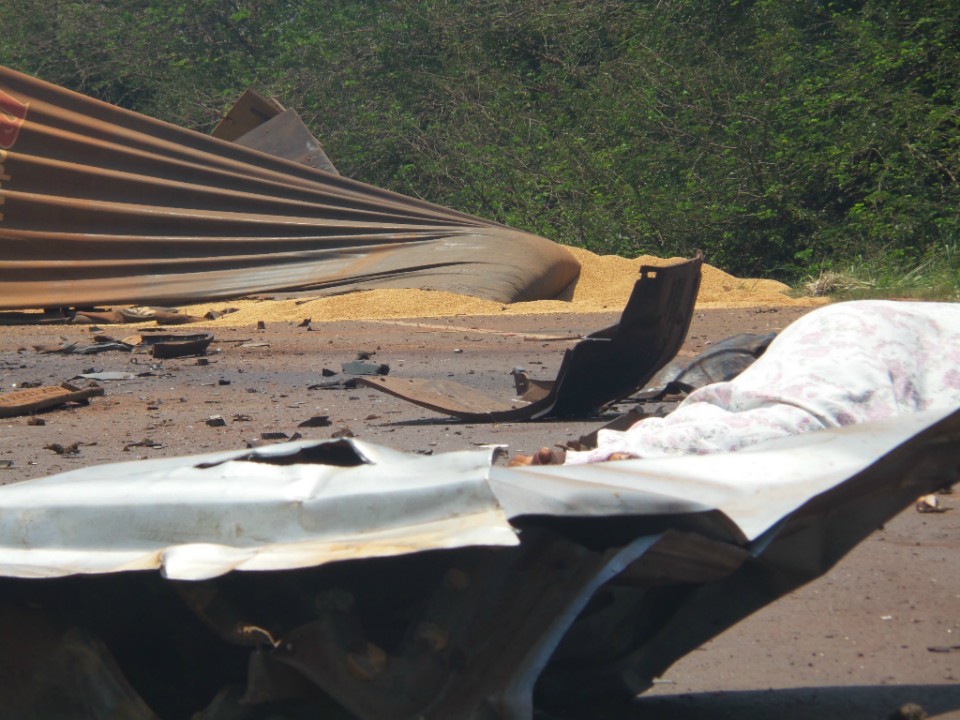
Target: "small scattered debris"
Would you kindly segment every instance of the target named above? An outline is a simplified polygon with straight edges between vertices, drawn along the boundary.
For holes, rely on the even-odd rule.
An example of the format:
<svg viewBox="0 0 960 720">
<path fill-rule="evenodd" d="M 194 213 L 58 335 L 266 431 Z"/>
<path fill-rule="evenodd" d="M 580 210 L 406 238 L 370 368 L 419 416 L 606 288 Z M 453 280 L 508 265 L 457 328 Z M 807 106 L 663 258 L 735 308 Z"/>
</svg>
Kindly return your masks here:
<svg viewBox="0 0 960 720">
<path fill-rule="evenodd" d="M 74 342 L 66 345 L 34 345 L 32 346 L 35 351 L 42 354 L 66 353 L 71 352 L 74 347 L 78 344 Z"/>
<path fill-rule="evenodd" d="M 196 364 L 200 366 L 205 366 L 209 365 L 209 360 L 206 358 L 201 357 L 197 359 Z"/>
<path fill-rule="evenodd" d="M 924 720 L 929 717 L 928 714 L 922 706 L 914 703 L 906 703 L 893 712 L 888 716 L 888 720 Z"/>
<path fill-rule="evenodd" d="M 335 371 L 324 367 L 321 371 L 321 375 L 324 377 L 333 377 L 339 374 Z"/>
<path fill-rule="evenodd" d="M 149 336 L 144 338 L 145 344 L 149 345 L 152 357 L 160 359 L 170 359 L 174 358 L 200 356 L 205 355 L 209 346 L 214 338 L 212 334 L 199 334 L 182 336 L 170 335 Z"/>
<path fill-rule="evenodd" d="M 248 422 L 252 421 L 252 417 L 248 415 L 244 414 L 236 414 L 231 418 L 236 422 Z"/>
<path fill-rule="evenodd" d="M 79 442 L 75 442 L 67 446 L 64 446 L 59 443 L 54 443 L 44 446 L 44 449 L 50 450 L 59 455 L 68 455 L 79 454 Z"/>
<path fill-rule="evenodd" d="M 218 384 L 219 386 L 223 386 L 230 385 L 232 381 L 223 378 L 219 378 L 221 379 L 218 379 Z"/>
<path fill-rule="evenodd" d="M 325 390 L 340 389 L 355 389 L 357 386 L 357 379 L 354 377 L 344 377 L 338 374 L 334 374 L 334 378 L 332 379 L 309 385 L 307 390 L 316 390 L 321 389 Z"/>
<path fill-rule="evenodd" d="M 270 344 L 268 342 L 256 341 L 249 341 L 243 343 L 238 346 L 241 348 L 247 348 L 245 349 L 270 347 Z"/>
<path fill-rule="evenodd" d="M 101 381 L 116 381 L 131 380 L 138 376 L 133 373 L 117 371 L 106 371 L 102 372 L 86 372 L 76 376 L 86 379 Z M 149 376 L 153 373 L 142 373 L 139 376 Z"/>
<path fill-rule="evenodd" d="M 205 421 L 208 426 L 215 427 L 221 427 L 226 425 L 226 421 L 221 415 L 215 415 L 211 416 Z"/>
<path fill-rule="evenodd" d="M 361 361 L 353 361 L 342 364 L 342 370 L 344 374 L 356 376 L 365 375 L 388 375 L 390 369 L 387 364 L 379 363 L 373 363 Z"/>
<path fill-rule="evenodd" d="M 152 440 L 148 438 L 146 438 L 140 441 L 126 444 L 123 448 L 123 452 L 128 452 L 130 448 L 141 447 L 156 449 L 161 449 L 165 447 L 163 444 Z"/>
<path fill-rule="evenodd" d="M 355 437 L 355 435 L 350 428 L 345 426 L 331 434 L 331 438 L 350 438 Z"/>
<path fill-rule="evenodd" d="M 34 416 L 27 419 L 27 426 L 46 426 L 46 421 L 42 418 Z"/>
<path fill-rule="evenodd" d="M 234 307 L 229 307 L 225 308 L 222 308 L 218 310 L 212 309 L 206 313 L 203 317 L 209 320 L 216 320 L 224 316 L 238 311 L 238 308 Z"/>
<path fill-rule="evenodd" d="M 960 645 L 951 645 L 949 646 L 931 646 L 926 649 L 930 652 L 937 653 L 950 653 L 956 651 L 960 651 Z"/>
<path fill-rule="evenodd" d="M 286 433 L 278 431 L 267 431 L 262 433 L 261 431 L 260 438 L 264 440 L 286 440 L 290 438 Z"/>
<path fill-rule="evenodd" d="M 306 318 L 300 323 L 299 323 L 298 327 L 308 327 L 311 325 L 312 319 L 310 318 Z"/>
<path fill-rule="evenodd" d="M 939 499 L 936 494 L 929 494 L 919 498 L 915 505 L 917 512 L 923 513 L 941 513 L 946 512 L 946 508 L 942 507 Z"/>
<path fill-rule="evenodd" d="M 256 326 L 258 331 L 259 330 L 265 330 L 266 326 L 264 321 L 262 320 L 258 320 Z"/>
<path fill-rule="evenodd" d="M 203 319 L 180 313 L 178 309 L 174 308 L 145 306 L 143 307 L 126 308 L 119 311 L 123 322 L 142 322 L 151 320 L 163 325 L 176 325 L 197 322 Z"/>
<path fill-rule="evenodd" d="M 328 416 L 324 415 L 318 415 L 310 418 L 299 423 L 297 427 L 308 428 L 326 427 L 332 424 Z"/>
<path fill-rule="evenodd" d="M 14 461 L 4 459 L 6 460 L 0 460 L 0 469 L 10 469 L 14 467 Z"/>
</svg>

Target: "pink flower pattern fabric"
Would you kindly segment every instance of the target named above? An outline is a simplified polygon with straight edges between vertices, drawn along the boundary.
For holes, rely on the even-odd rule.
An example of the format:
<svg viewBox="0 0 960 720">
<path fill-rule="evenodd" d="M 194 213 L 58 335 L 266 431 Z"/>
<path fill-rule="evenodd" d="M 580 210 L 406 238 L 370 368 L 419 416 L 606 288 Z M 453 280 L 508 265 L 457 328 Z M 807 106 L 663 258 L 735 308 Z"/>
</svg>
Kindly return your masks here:
<svg viewBox="0 0 960 720">
<path fill-rule="evenodd" d="M 634 457 L 659 457 L 735 450 L 777 437 L 866 422 L 929 409 L 960 407 L 960 304 L 883 301 L 857 301 L 834 304 L 816 310 L 792 323 L 773 342 L 763 356 L 732 381 L 709 385 L 694 392 L 667 418 L 646 418 L 624 432 L 601 430 L 596 450 L 567 453 L 567 464 L 606 461 L 614 453 L 624 453 Z"/>
</svg>

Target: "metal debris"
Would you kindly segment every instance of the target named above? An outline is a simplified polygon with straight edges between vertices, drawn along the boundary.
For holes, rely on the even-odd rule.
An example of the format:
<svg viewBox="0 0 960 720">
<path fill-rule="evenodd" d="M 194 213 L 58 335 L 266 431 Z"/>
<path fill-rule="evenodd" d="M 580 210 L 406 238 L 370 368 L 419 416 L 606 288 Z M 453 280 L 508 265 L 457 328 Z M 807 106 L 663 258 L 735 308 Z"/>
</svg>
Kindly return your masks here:
<svg viewBox="0 0 960 720">
<path fill-rule="evenodd" d="M 44 449 L 50 450 L 59 455 L 70 455 L 79 454 L 79 442 L 75 442 L 66 446 L 59 443 L 54 443 L 44 446 Z"/>
<path fill-rule="evenodd" d="M 58 387 L 52 386 L 37 387 L 0 394 L 0 417 L 12 417 L 29 414 L 42 410 L 69 404 L 87 404 L 90 398 L 104 395 L 104 388 L 97 386 L 81 388 L 67 382 Z"/>
<path fill-rule="evenodd" d="M 225 685 L 244 688 L 230 696 L 238 711 L 254 702 L 265 713 L 293 701 L 311 718 L 335 702 L 362 720 L 477 718 L 529 720 L 535 700 L 545 715 L 581 703 L 627 699 L 648 688 L 673 662 L 741 619 L 826 571 L 877 526 L 953 477 L 960 462 L 960 411 L 935 411 L 850 427 L 791 436 L 741 452 L 572 466 L 513 469 L 490 465 L 490 451 L 423 456 L 399 453 L 352 440 L 287 443 L 252 450 L 109 465 L 0 488 L 0 576 L 52 577 L 80 573 L 59 612 L 74 627 L 117 635 L 109 622 L 129 608 L 139 616 L 149 603 L 166 602 L 151 616 L 160 624 L 141 660 L 128 653 L 118 687 L 153 679 L 158 651 L 179 659 L 170 669 L 192 683 L 202 682 L 207 697 L 229 718 Z M 163 717 L 170 683 L 149 708 Z M 159 568 L 176 583 L 133 570 Z M 102 613 L 103 597 L 122 598 L 108 614 Z M 99 612 L 78 612 L 87 596 Z M 210 662 L 212 646 L 231 662 Z M 193 616 L 203 631 L 187 630 Z"/>
<path fill-rule="evenodd" d="M 635 398 L 642 401 L 659 401 L 668 395 L 686 395 L 696 389 L 712 383 L 729 381 L 741 373 L 762 355 L 776 336 L 776 331 L 762 334 L 743 333 L 732 336 L 715 343 L 686 362 L 674 359 L 658 372 Z"/>
<path fill-rule="evenodd" d="M 143 343 L 150 348 L 151 356 L 158 359 L 169 359 L 183 357 L 193 357 L 205 355 L 209 346 L 214 339 L 212 334 L 205 333 L 192 335 L 149 335 L 143 336 Z"/>
<path fill-rule="evenodd" d="M 318 416 L 314 416 L 305 420 L 298 424 L 298 427 L 306 428 L 329 427 L 331 423 L 329 416 L 323 415 Z"/>
<path fill-rule="evenodd" d="M 361 360 L 342 363 L 342 372 L 347 375 L 355 376 L 376 375 L 382 376 L 389 374 L 390 368 L 388 364 L 369 362 Z"/>
<path fill-rule="evenodd" d="M 555 381 L 537 381 L 522 373 L 513 373 L 520 397 L 510 400 L 501 399 L 449 380 L 427 380 L 393 377 L 359 378 L 359 382 L 431 410 L 472 422 L 506 422 L 561 417 L 591 417 L 606 405 L 629 395 L 645 385 L 655 372 L 675 356 L 682 344 L 691 320 L 700 282 L 702 253 L 692 260 L 668 267 L 641 266 L 640 276 L 618 323 L 590 334 L 565 353 Z"/>
<path fill-rule="evenodd" d="M 0 228 L 0 310 L 112 306 L 136 302 L 152 305 L 195 303 L 267 292 L 304 291 L 321 296 L 377 288 L 425 288 L 454 291 L 504 302 L 554 298 L 578 276 L 579 264 L 570 252 L 552 241 L 489 221 L 364 184 L 238 144 L 230 143 L 106 104 L 0 66 L 0 93 L 5 107 L 23 108 L 25 117 L 2 150 L 4 211 Z M 296 118 L 281 114 L 240 142 L 289 156 L 285 143 L 271 141 L 278 131 L 297 141 Z M 151 314 L 120 311 L 120 321 L 192 322 L 194 318 L 160 309 Z M 99 324 L 118 322 L 110 312 L 77 314 L 73 318 Z"/>
<path fill-rule="evenodd" d="M 116 381 L 131 380 L 137 377 L 149 376 L 153 373 L 141 373 L 137 374 L 119 371 L 103 371 L 99 372 L 94 371 L 82 373 L 76 377 L 99 381 Z"/>
<path fill-rule="evenodd" d="M 946 508 L 943 508 L 939 499 L 936 494 L 927 494 L 918 499 L 915 506 L 917 511 L 921 513 L 942 513 L 946 511 Z"/>
<path fill-rule="evenodd" d="M 146 438 L 140 441 L 128 443 L 124 445 L 123 450 L 124 452 L 128 452 L 132 448 L 136 448 L 141 447 L 153 449 L 161 449 L 165 447 L 162 443 Z"/>
</svg>

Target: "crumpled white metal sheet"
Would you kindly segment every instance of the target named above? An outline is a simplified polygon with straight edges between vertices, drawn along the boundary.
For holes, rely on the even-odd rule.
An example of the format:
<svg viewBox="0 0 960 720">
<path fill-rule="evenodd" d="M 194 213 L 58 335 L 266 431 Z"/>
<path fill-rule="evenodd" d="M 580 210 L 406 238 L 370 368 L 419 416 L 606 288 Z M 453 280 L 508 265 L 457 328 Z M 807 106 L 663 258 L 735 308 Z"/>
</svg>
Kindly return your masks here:
<svg viewBox="0 0 960 720">
<path fill-rule="evenodd" d="M 528 515 L 594 516 L 613 515 L 646 515 L 692 513 L 720 510 L 742 534 L 741 541 L 751 541 L 812 498 L 842 483 L 925 429 L 957 411 L 943 408 L 879 421 L 785 437 L 731 452 L 573 465 L 491 469 L 491 485 L 509 517 Z"/>
<path fill-rule="evenodd" d="M 573 517 L 628 515 L 644 516 L 718 511 L 731 522 L 717 529 L 740 543 L 753 540 L 812 498 L 844 482 L 952 412 L 929 411 L 880 422 L 783 438 L 734 453 L 550 467 L 508 468 L 491 466 L 491 451 L 467 451 L 431 456 L 409 455 L 355 440 L 301 441 L 248 450 L 97 466 L 0 488 L 0 576 L 37 577 L 159 569 L 170 579 L 205 579 L 236 570 L 273 570 L 309 567 L 340 560 L 398 555 L 432 549 L 485 545 L 515 545 L 519 540 L 507 519 L 531 514 Z"/>
<path fill-rule="evenodd" d="M 279 570 L 314 566 L 333 561 L 475 545 L 516 545 L 518 540 L 486 482 L 491 451 L 460 452 L 431 457 L 399 453 L 354 440 L 320 442 L 300 441 L 241 451 L 96 466 L 0 488 L 0 575 L 31 578 L 136 570 L 159 569 L 170 579 L 197 580 L 218 576 L 233 570 Z M 350 467 L 320 464 L 326 458 L 342 459 L 346 455 L 361 463 Z"/>
</svg>

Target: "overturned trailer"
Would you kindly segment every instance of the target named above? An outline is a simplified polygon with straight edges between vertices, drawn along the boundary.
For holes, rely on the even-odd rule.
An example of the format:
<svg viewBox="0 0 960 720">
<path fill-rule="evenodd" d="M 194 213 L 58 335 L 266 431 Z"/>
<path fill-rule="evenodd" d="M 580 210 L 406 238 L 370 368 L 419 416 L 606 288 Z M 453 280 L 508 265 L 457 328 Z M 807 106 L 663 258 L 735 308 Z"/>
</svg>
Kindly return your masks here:
<svg viewBox="0 0 960 720">
<path fill-rule="evenodd" d="M 0 488 L 0 620 L 5 637 L 0 663 L 25 680 L 0 688 L 4 706 L 18 717 L 193 717 L 203 719 L 318 716 L 376 719 L 531 718 L 535 708 L 561 708 L 641 693 L 676 660 L 761 607 L 825 572 L 850 549 L 918 496 L 955 482 L 960 464 L 960 411 L 939 410 L 769 441 L 737 452 L 568 466 L 509 468 L 493 465 L 490 450 L 425 456 L 403 454 L 354 440 L 302 441 L 249 450 L 94 467 Z"/>
<path fill-rule="evenodd" d="M 342 177 L 317 159 L 318 149 L 309 144 L 297 149 L 273 141 L 280 135 L 301 130 L 285 111 L 272 119 L 270 140 L 256 136 L 257 127 L 232 142 L 198 133 L 110 105 L 0 66 L 0 309 L 76 307 L 103 304 L 178 304 L 270 292 L 291 291 L 330 294 L 374 288 L 415 288 L 447 291 L 505 302 L 554 298 L 577 278 L 580 265 L 566 249 L 542 237 Z"/>
</svg>

